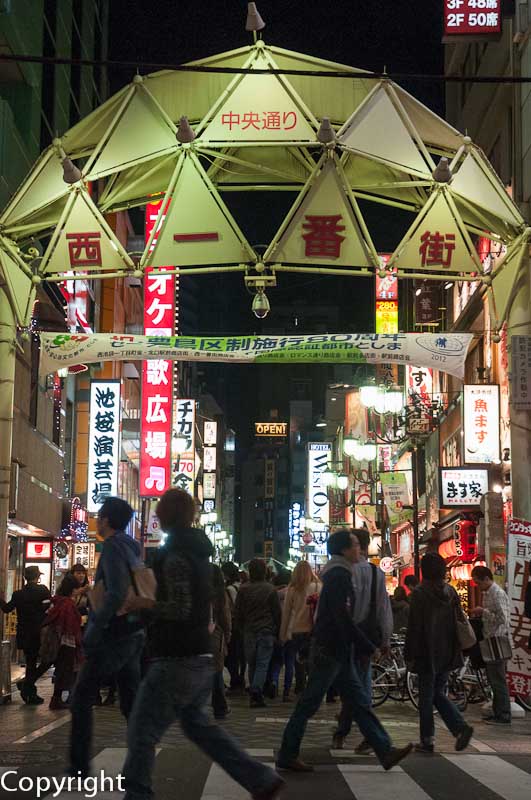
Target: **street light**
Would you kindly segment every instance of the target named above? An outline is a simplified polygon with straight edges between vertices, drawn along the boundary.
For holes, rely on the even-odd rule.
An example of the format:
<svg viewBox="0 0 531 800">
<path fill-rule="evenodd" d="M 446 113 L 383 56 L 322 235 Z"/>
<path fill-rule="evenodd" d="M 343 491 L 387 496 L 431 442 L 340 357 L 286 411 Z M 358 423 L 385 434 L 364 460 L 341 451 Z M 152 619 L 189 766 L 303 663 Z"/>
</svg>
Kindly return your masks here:
<svg viewBox="0 0 531 800">
<path fill-rule="evenodd" d="M 378 389 L 375 384 L 368 384 L 360 388 L 360 398 L 361 402 L 364 406 L 368 408 L 373 407 L 378 395 Z"/>
<path fill-rule="evenodd" d="M 357 461 L 371 461 L 375 459 L 377 454 L 376 444 L 368 440 L 364 444 L 360 439 L 350 436 L 345 436 L 343 442 L 343 451 L 345 455 L 351 457 Z"/>
<path fill-rule="evenodd" d="M 332 488 L 336 487 L 337 483 L 337 476 L 335 472 L 328 466 L 322 473 L 322 485 L 328 488 Z"/>
<path fill-rule="evenodd" d="M 336 478 L 336 486 L 339 490 L 344 491 L 348 488 L 349 484 L 349 476 L 343 473 L 340 473 Z"/>
</svg>

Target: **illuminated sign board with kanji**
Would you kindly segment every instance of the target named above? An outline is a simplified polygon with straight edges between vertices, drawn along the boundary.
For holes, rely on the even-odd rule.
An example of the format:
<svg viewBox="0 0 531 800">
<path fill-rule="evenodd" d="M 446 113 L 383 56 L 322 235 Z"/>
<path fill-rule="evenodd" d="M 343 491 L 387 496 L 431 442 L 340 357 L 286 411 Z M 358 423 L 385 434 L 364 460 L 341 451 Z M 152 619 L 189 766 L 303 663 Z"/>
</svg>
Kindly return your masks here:
<svg viewBox="0 0 531 800">
<path fill-rule="evenodd" d="M 481 499 L 489 490 L 488 470 L 465 467 L 448 468 L 442 467 L 440 471 L 440 508 L 460 508 L 479 509 Z"/>
<path fill-rule="evenodd" d="M 376 333 L 381 334 L 393 334 L 398 332 L 398 301 L 392 300 L 387 301 L 376 301 Z"/>
<path fill-rule="evenodd" d="M 327 485 L 323 473 L 327 469 L 331 455 L 331 444 L 327 442 L 314 442 L 308 444 L 307 508 L 306 513 L 313 521 L 312 530 L 315 552 L 326 555 L 326 543 L 328 536 L 328 527 L 330 520 L 330 504 Z"/>
<path fill-rule="evenodd" d="M 433 426 L 432 410 L 433 392 L 433 370 L 420 367 L 414 367 L 407 365 L 406 370 L 407 398 L 407 432 L 411 434 L 422 433 L 429 433 Z"/>
<path fill-rule="evenodd" d="M 501 33 L 502 10 L 501 6 L 502 0 L 444 0 L 444 31 L 446 36 L 460 36 L 464 35 L 481 36 Z"/>
<path fill-rule="evenodd" d="M 513 648 L 512 656 L 507 665 L 507 680 L 511 696 L 518 695 L 527 698 L 531 695 L 531 653 L 528 645 L 531 632 L 531 621 L 524 613 L 526 593 L 531 575 L 531 522 L 521 519 L 511 518 L 507 526 L 507 593 L 509 597 L 510 611 L 510 623 Z"/>
<path fill-rule="evenodd" d="M 162 495 L 171 485 L 171 437 L 173 406 L 173 366 L 171 361 L 163 359 L 155 359 L 142 362 L 142 401 L 140 467 L 140 495 L 144 497 L 154 497 Z M 152 268 L 147 268 L 144 283 L 144 332 L 148 335 L 172 335 L 174 328 L 175 276 L 162 273 L 154 274 Z M 159 217 L 160 203 L 149 203 L 146 208 L 145 238 L 148 243 L 158 219 L 158 227 L 152 242 L 154 248 L 162 222 Z"/>
<path fill-rule="evenodd" d="M 184 452 L 174 452 L 172 456 L 172 486 L 185 490 L 190 494 L 194 496 L 195 468 L 195 400 L 179 398 L 175 404 L 174 432 L 177 436 L 187 438 Z M 206 487 L 204 497 L 207 498 Z M 204 488 L 207 485 L 204 480 Z M 215 472 L 214 477 L 215 484 Z"/>
<path fill-rule="evenodd" d="M 466 463 L 500 463 L 500 418 L 499 385 L 464 385 L 464 450 Z"/>
<path fill-rule="evenodd" d="M 118 468 L 120 457 L 120 441 L 121 385 L 119 380 L 91 380 L 89 412 L 89 428 L 88 479 L 87 490 L 87 510 L 92 513 L 97 512 L 106 498 L 117 494 L 118 486 Z"/>
</svg>

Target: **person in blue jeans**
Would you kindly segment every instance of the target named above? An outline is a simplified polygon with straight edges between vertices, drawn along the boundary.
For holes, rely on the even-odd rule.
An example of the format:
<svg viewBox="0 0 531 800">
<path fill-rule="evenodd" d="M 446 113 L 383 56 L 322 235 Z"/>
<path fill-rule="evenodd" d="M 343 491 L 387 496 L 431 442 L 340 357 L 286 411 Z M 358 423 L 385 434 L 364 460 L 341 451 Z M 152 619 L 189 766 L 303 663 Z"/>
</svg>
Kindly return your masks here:
<svg viewBox="0 0 531 800">
<path fill-rule="evenodd" d="M 281 619 L 281 609 L 277 591 L 273 585 L 266 580 L 266 562 L 261 559 L 253 559 L 249 564 L 249 583 L 241 586 L 236 600 L 235 613 L 235 627 L 243 633 L 245 654 L 249 672 L 250 692 L 250 708 L 265 707 L 263 692 L 275 643 L 278 638 Z"/>
<path fill-rule="evenodd" d="M 93 724 L 92 708 L 99 694 L 99 688 L 110 675 L 115 675 L 119 690 L 121 712 L 125 718 L 129 717 L 141 678 L 140 660 L 145 641 L 144 626 L 137 615 L 116 615 L 123 606 L 131 581 L 131 570 L 140 565 L 140 545 L 124 532 L 129 524 L 134 512 L 130 505 L 120 498 L 110 497 L 105 500 L 100 509 L 97 520 L 98 533 L 105 540 L 95 576 L 95 584 L 102 582 L 106 592 L 100 609 L 90 612 L 83 643 L 86 659 L 81 668 L 73 693 L 70 706 L 72 718 L 70 746 L 70 774 L 85 776 L 89 774 Z"/>
<path fill-rule="evenodd" d="M 343 529 L 332 534 L 327 542 L 330 560 L 321 572 L 322 586 L 314 629 L 310 671 L 307 684 L 285 729 L 277 759 L 277 769 L 299 772 L 313 772 L 313 767 L 300 759 L 299 753 L 308 720 L 317 712 L 329 687 L 335 682 L 341 694 L 343 702 L 349 709 L 353 719 L 375 752 L 384 769 L 390 769 L 406 756 L 412 749 L 412 744 L 400 749 L 394 748 L 386 731 L 372 711 L 369 700 L 355 669 L 353 655 L 358 658 L 363 654 L 369 656 L 375 648 L 353 621 L 355 597 L 352 579 L 352 566 L 359 558 L 359 541 L 351 531 Z"/>
<path fill-rule="evenodd" d="M 274 800 L 285 783 L 272 768 L 250 757 L 232 737 L 209 717 L 207 709 L 212 689 L 214 666 L 210 631 L 212 588 L 212 572 L 209 560 L 214 554 L 213 546 L 203 531 L 192 527 L 196 512 L 195 501 L 186 491 L 170 488 L 157 504 L 157 514 L 162 528 L 167 534 L 165 546 L 158 552 L 154 567 L 157 580 L 157 594 L 155 602 L 137 597 L 136 608 L 147 609 L 149 668 L 138 693 L 128 727 L 128 752 L 123 771 L 126 800 L 149 800 L 153 798 L 152 775 L 155 764 L 156 746 L 169 726 L 178 720 L 185 735 L 252 795 L 253 800 Z"/>
<path fill-rule="evenodd" d="M 458 708 L 447 696 L 448 674 L 462 665 L 463 661 L 458 639 L 456 623 L 457 616 L 463 614 L 458 596 L 454 589 L 446 583 L 446 562 L 438 553 L 427 553 L 421 561 L 422 581 L 410 594 L 410 608 L 405 648 L 405 658 L 410 670 L 418 675 L 419 698 L 420 742 L 415 748 L 417 752 L 428 754 L 434 753 L 435 726 L 434 721 L 434 707 L 438 710 L 444 723 L 455 738 L 455 749 L 460 752 L 467 747 L 473 734 L 473 728 L 466 723 Z"/>
</svg>

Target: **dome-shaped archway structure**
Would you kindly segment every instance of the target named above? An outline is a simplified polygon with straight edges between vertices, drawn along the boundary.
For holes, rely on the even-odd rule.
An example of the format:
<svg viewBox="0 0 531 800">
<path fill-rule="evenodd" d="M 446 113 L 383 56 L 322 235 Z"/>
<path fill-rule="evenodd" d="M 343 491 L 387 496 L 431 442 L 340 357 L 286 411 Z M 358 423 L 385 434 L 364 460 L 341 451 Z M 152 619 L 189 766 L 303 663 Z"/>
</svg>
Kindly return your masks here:
<svg viewBox="0 0 531 800">
<path fill-rule="evenodd" d="M 259 39 L 254 45 L 188 64 L 192 71 L 166 71 L 138 77 L 52 144 L 42 155 L 0 217 L 0 266 L 18 324 L 27 324 L 36 283 L 46 280 L 142 275 L 145 269 L 174 264 L 182 274 L 229 270 L 260 275 L 302 270 L 344 275 L 372 275 L 382 267 L 362 209 L 371 204 L 402 209 L 410 215 L 410 228 L 396 240 L 388 266 L 397 268 L 399 277 L 493 281 L 497 275 L 485 275 L 473 241 L 478 235 L 503 243 L 508 250 L 496 273 L 506 272 L 493 319 L 503 321 L 513 279 L 529 237 L 523 218 L 480 149 L 391 80 L 375 80 L 359 70 L 269 46 Z M 296 200 L 266 250 L 259 253 L 244 234 L 226 201 L 229 192 L 249 192 L 249 205 L 258 191 L 296 191 Z M 143 253 L 127 253 L 104 217 L 111 212 L 143 206 L 160 198 L 159 219 Z M 37 238 L 46 245 L 39 259 L 28 245 Z"/>
</svg>

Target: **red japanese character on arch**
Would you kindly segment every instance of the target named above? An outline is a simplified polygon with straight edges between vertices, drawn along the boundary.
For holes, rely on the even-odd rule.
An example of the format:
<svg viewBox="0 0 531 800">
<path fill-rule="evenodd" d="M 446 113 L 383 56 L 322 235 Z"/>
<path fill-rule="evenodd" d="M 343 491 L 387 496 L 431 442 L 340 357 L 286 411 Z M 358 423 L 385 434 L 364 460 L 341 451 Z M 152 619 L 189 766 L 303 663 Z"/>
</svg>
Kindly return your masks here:
<svg viewBox="0 0 531 800">
<path fill-rule="evenodd" d="M 305 249 L 305 255 L 309 257 L 328 258 L 340 258 L 341 245 L 346 237 L 339 234 L 345 230 L 345 226 L 338 224 L 343 217 L 340 215 L 323 216 L 305 215 L 307 221 L 302 227 L 309 232 L 302 234 L 306 244 Z"/>
<path fill-rule="evenodd" d="M 101 246 L 100 242 L 101 234 L 100 232 L 67 233 L 66 238 L 68 242 L 68 247 L 70 263 L 71 267 L 80 266 L 102 266 Z"/>
<path fill-rule="evenodd" d="M 421 244 L 419 248 L 419 252 L 422 257 L 422 266 L 433 266 L 450 267 L 455 246 L 455 234 L 447 233 L 442 235 L 438 230 L 434 233 L 427 231 L 421 235 Z"/>
</svg>

